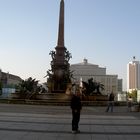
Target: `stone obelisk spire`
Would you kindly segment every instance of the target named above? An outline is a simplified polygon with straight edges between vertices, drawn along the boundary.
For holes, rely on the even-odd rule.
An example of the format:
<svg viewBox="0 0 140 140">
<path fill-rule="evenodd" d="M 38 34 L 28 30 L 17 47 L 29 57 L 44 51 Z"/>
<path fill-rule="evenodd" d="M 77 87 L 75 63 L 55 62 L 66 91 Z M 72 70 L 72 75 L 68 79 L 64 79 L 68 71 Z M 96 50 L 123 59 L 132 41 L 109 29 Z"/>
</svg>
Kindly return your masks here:
<svg viewBox="0 0 140 140">
<path fill-rule="evenodd" d="M 60 5 L 60 9 L 59 22 L 59 26 L 58 37 L 58 41 L 57 46 L 62 47 L 64 47 L 64 0 L 61 0 Z"/>
<path fill-rule="evenodd" d="M 60 5 L 59 21 L 58 36 L 58 40 L 57 45 L 55 49 L 56 49 L 56 54 L 55 58 L 57 59 L 54 61 L 58 64 L 59 63 L 60 64 L 64 64 L 65 58 L 65 53 L 66 49 L 64 45 L 64 0 L 61 0 Z"/>
<path fill-rule="evenodd" d="M 55 47 L 55 51 L 51 51 L 50 53 L 52 57 L 51 66 L 52 70 L 51 68 L 52 73 L 49 80 L 51 81 L 52 89 L 53 92 L 65 92 L 67 85 L 67 83 L 70 83 L 70 79 L 69 66 L 70 68 L 69 60 L 71 57 L 71 55 L 67 49 L 64 45 L 64 0 L 61 0 L 60 5 L 59 21 L 58 36 L 57 46 Z"/>
</svg>

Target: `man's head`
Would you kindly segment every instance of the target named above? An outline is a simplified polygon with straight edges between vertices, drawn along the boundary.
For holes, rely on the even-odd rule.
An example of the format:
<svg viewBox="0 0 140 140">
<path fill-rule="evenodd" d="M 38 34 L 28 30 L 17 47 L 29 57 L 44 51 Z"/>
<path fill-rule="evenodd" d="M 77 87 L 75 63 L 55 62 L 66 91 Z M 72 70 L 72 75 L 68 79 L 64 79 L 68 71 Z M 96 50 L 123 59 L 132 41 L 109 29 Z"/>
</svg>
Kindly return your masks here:
<svg viewBox="0 0 140 140">
<path fill-rule="evenodd" d="M 80 92 L 80 88 L 79 85 L 78 85 L 74 83 L 73 85 L 72 83 L 72 94 L 76 96 L 79 96 Z"/>
</svg>

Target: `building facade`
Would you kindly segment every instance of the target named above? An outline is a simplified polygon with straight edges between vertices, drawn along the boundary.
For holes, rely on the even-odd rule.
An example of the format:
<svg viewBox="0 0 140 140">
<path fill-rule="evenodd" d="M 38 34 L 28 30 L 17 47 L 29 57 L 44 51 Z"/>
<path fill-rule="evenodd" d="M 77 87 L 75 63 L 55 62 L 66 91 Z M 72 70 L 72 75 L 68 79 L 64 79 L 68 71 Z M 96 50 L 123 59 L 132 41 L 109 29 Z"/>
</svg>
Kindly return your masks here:
<svg viewBox="0 0 140 140">
<path fill-rule="evenodd" d="M 116 95 L 118 92 L 118 75 L 107 75 L 106 72 L 106 68 L 100 67 L 99 66 L 94 64 L 88 63 L 88 60 L 86 59 L 84 59 L 82 63 L 74 64 L 73 63 L 70 67 L 71 71 L 73 71 L 73 76 L 75 81 L 78 82 L 79 82 L 82 77 L 82 81 L 88 82 L 87 81 L 88 79 L 93 78 L 94 81 L 97 82 L 98 82 L 104 85 L 104 89 L 106 89 L 102 91 L 102 94 L 106 95 L 112 92 L 113 91 Z"/>
<path fill-rule="evenodd" d="M 14 93 L 16 89 L 16 85 L 18 85 L 22 80 L 20 77 L 15 75 L 3 72 L 0 70 L 0 98 L 8 98 L 9 94 Z"/>
<path fill-rule="evenodd" d="M 0 70 L 0 81 L 3 87 L 13 87 L 11 86 L 15 87 L 14 86 L 19 84 L 22 80 L 20 77 L 15 75 L 3 72 Z"/>
<path fill-rule="evenodd" d="M 123 79 L 118 79 L 118 92 L 121 93 L 122 93 L 123 89 L 122 88 L 123 83 Z"/>
<path fill-rule="evenodd" d="M 130 91 L 137 89 L 135 90 L 140 89 L 140 62 L 135 60 L 135 56 L 133 59 L 133 61 L 129 62 L 127 65 L 127 91 L 129 91 L 132 92 Z"/>
</svg>

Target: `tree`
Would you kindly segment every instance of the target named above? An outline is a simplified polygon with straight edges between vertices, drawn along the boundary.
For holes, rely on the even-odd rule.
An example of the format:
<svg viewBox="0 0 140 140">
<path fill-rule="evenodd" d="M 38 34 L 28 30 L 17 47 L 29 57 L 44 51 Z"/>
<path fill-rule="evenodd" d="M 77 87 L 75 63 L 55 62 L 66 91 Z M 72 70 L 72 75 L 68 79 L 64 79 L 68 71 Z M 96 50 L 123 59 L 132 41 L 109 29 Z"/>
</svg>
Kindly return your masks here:
<svg viewBox="0 0 140 140">
<path fill-rule="evenodd" d="M 22 98 L 29 98 L 29 99 L 33 97 L 33 95 L 37 94 L 36 93 L 40 92 L 41 88 L 38 84 L 38 80 L 34 79 L 31 78 L 33 77 L 29 77 L 28 79 L 24 81 L 24 79 L 18 86 L 18 90 L 17 88 L 18 92 L 19 93 L 20 93 Z"/>
<path fill-rule="evenodd" d="M 128 97 L 130 97 L 131 96 L 134 102 L 135 101 L 136 103 L 137 99 L 137 90 L 136 89 L 134 90 L 130 93 L 129 91 L 128 93 Z"/>
</svg>

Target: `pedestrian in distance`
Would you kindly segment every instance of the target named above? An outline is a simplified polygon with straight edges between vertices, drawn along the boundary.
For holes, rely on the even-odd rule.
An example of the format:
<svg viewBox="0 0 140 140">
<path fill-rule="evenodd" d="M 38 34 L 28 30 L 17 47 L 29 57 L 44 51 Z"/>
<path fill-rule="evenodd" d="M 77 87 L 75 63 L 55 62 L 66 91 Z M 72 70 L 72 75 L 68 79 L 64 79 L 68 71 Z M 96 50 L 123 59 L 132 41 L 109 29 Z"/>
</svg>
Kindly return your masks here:
<svg viewBox="0 0 140 140">
<path fill-rule="evenodd" d="M 109 109 L 112 113 L 113 112 L 114 104 L 114 94 L 115 93 L 111 92 L 108 99 L 108 103 L 107 107 L 106 112 L 109 112 Z"/>
<path fill-rule="evenodd" d="M 133 104 L 133 100 L 131 96 L 129 96 L 127 100 L 128 111 L 131 112 L 131 109 Z"/>
<path fill-rule="evenodd" d="M 80 115 L 82 107 L 80 95 L 81 95 L 79 87 L 78 87 L 75 85 L 73 85 L 74 90 L 73 91 L 75 92 L 72 93 L 71 104 L 70 104 L 72 112 L 72 132 L 73 134 L 80 133 L 79 127 Z"/>
</svg>

